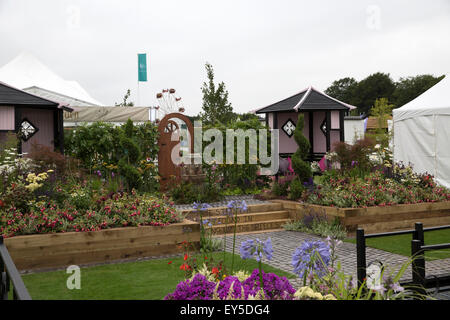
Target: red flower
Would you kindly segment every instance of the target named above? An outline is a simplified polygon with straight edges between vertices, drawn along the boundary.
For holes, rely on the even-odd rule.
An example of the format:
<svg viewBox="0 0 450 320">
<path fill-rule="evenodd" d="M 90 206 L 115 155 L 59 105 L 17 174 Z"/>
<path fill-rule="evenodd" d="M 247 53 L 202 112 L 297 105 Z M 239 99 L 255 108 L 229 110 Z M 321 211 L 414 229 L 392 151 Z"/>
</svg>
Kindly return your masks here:
<svg viewBox="0 0 450 320">
<path fill-rule="evenodd" d="M 184 256 L 184 260 L 185 262 L 188 258 L 188 255 L 186 253 Z"/>
<path fill-rule="evenodd" d="M 1 199 L 0 201 L 0 207 L 3 207 L 4 205 L 4 203 Z"/>
<path fill-rule="evenodd" d="M 173 261 L 169 261 L 168 263 L 169 265 L 172 264 Z"/>
<path fill-rule="evenodd" d="M 219 269 L 216 267 L 212 268 L 212 271 L 211 272 L 216 275 L 219 273 Z"/>
<path fill-rule="evenodd" d="M 180 270 L 189 270 L 192 268 L 187 264 L 183 264 L 180 266 Z"/>
</svg>

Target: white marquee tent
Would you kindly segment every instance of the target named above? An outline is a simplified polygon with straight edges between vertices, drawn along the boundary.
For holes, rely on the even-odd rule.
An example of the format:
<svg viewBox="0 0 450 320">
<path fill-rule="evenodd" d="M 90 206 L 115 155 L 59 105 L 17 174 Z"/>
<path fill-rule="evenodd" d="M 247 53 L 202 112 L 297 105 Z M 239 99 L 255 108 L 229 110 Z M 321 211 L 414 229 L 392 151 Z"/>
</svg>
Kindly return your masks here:
<svg viewBox="0 0 450 320">
<path fill-rule="evenodd" d="M 0 67 L 0 81 L 7 83 L 12 86 L 16 87 L 33 94 L 60 102 L 69 103 L 72 105 L 84 105 L 101 106 L 102 103 L 92 98 L 89 94 L 77 81 L 65 80 L 51 70 L 30 53 L 23 52 L 8 63 Z"/>
<path fill-rule="evenodd" d="M 394 136 L 394 161 L 403 161 L 404 164 L 412 163 L 414 171 L 420 173 L 427 172 L 433 175 L 437 183 L 450 188 L 450 77 L 447 76 L 434 86 L 410 102 L 399 108 L 393 110 Z"/>
</svg>

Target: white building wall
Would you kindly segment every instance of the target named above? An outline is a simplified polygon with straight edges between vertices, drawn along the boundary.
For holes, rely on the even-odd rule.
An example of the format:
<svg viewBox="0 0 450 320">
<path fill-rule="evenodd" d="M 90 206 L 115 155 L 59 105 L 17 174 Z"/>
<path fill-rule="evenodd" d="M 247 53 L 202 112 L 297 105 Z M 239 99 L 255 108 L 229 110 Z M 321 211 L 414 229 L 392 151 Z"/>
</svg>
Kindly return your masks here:
<svg viewBox="0 0 450 320">
<path fill-rule="evenodd" d="M 364 137 L 364 120 L 362 119 L 344 119 L 344 141 L 349 144 L 354 144 L 355 141 Z"/>
</svg>

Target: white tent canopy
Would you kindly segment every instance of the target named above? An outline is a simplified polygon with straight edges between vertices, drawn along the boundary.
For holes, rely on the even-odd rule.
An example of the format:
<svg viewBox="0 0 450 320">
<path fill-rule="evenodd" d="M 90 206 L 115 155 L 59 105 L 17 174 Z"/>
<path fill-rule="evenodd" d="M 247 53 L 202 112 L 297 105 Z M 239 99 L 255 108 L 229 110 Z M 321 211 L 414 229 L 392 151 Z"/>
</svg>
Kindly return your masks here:
<svg viewBox="0 0 450 320">
<path fill-rule="evenodd" d="M 433 175 L 437 183 L 450 188 L 450 78 L 447 76 L 434 86 L 418 97 L 400 108 L 393 110 L 394 134 L 394 161 L 398 162 L 401 161 L 406 164 L 411 163 L 415 171 L 419 173 L 427 172 Z"/>
<path fill-rule="evenodd" d="M 24 90 L 35 90 L 30 92 L 39 95 L 41 94 L 36 90 L 43 89 L 54 94 L 58 94 L 86 102 L 92 105 L 97 105 L 101 106 L 103 104 L 90 96 L 88 93 L 78 82 L 66 80 L 56 74 L 31 54 L 24 51 L 11 61 L 0 68 L 0 80 L 13 86 Z"/>
</svg>

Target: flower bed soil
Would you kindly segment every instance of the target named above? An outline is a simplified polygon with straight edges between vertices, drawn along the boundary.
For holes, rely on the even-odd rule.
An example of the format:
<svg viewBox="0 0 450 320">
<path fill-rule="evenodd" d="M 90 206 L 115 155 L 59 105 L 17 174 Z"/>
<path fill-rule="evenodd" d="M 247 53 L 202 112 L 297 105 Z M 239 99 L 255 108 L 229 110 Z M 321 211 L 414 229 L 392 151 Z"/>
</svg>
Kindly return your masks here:
<svg viewBox="0 0 450 320">
<path fill-rule="evenodd" d="M 176 223 L 165 226 L 149 226 L 114 228 L 97 231 L 26 235 L 13 237 L 4 239 L 5 244 L 19 270 L 39 270 L 64 267 L 71 265 L 79 265 L 91 263 L 101 263 L 119 260 L 164 255 L 178 253 L 182 251 L 180 244 L 184 241 L 190 242 L 193 246 L 198 248 L 200 239 L 200 224 L 187 220 L 180 223 Z"/>
<path fill-rule="evenodd" d="M 450 225 L 450 201 L 420 203 L 414 204 L 402 204 L 387 206 L 378 206 L 362 208 L 339 208 L 308 204 L 285 200 L 270 200 L 273 202 L 282 204 L 284 209 L 289 211 L 291 220 L 299 220 L 305 215 L 312 214 L 325 215 L 331 221 L 336 218 L 339 219 L 340 223 L 346 228 L 349 236 L 354 236 L 357 228 L 363 228 L 366 234 L 397 231 L 402 230 L 413 229 L 416 222 L 422 222 L 424 227 L 428 227 L 444 225 Z"/>
</svg>

